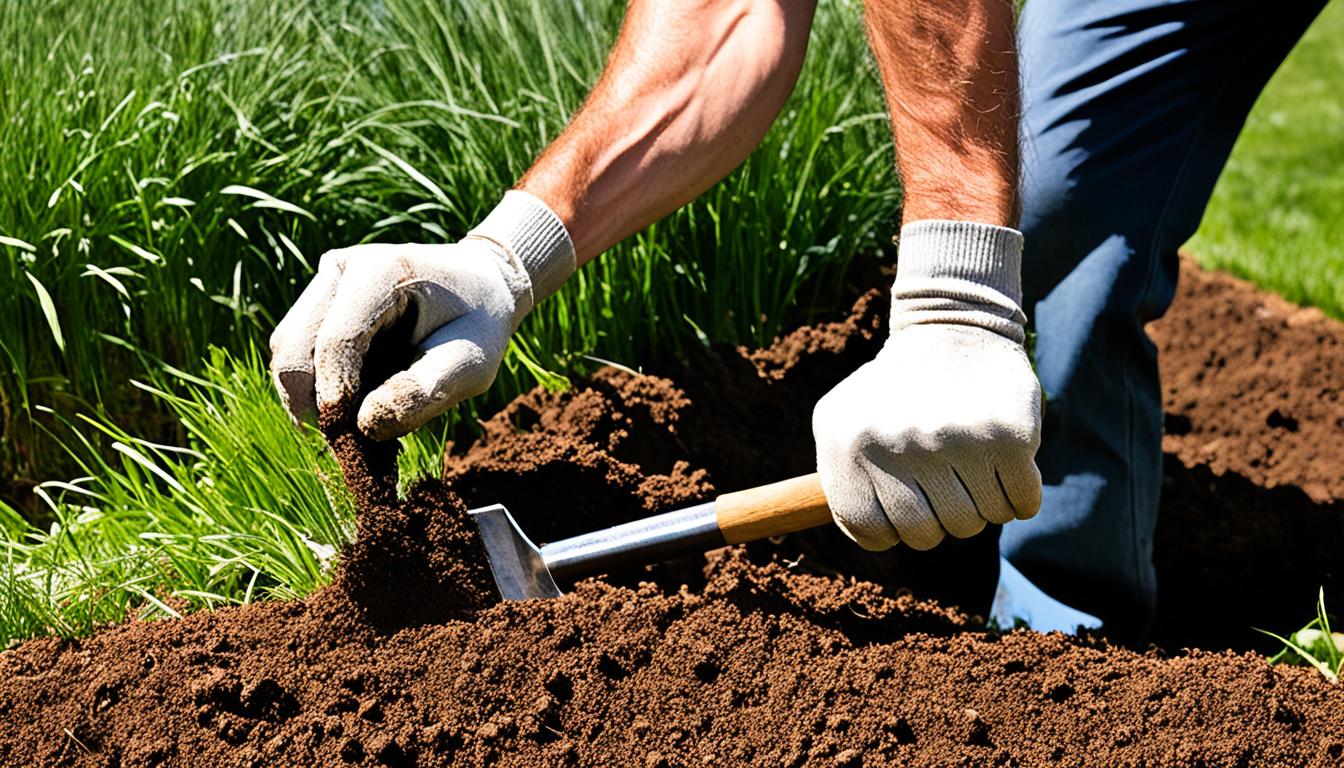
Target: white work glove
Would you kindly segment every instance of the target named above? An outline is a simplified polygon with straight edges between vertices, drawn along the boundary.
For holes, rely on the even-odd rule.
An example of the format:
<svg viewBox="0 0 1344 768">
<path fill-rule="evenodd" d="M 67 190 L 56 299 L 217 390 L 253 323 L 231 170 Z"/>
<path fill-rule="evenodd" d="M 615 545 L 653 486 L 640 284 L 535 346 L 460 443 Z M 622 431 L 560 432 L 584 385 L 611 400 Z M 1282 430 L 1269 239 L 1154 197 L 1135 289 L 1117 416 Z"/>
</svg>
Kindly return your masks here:
<svg viewBox="0 0 1344 768">
<path fill-rule="evenodd" d="M 460 242 L 453 244 L 368 244 L 326 252 L 316 275 L 271 336 L 272 370 L 277 389 L 296 423 L 317 409 L 327 409 L 357 394 L 363 361 L 375 334 L 414 308 L 416 320 L 410 341 L 424 354 L 405 371 L 397 373 L 363 399 L 356 419 L 361 432 L 378 441 L 406 434 L 462 400 L 483 393 L 493 381 L 513 332 L 536 303 L 553 294 L 576 269 L 575 249 L 562 222 L 540 199 L 515 189 L 506 193 L 498 206 Z"/>
<path fill-rule="evenodd" d="M 1042 402 L 1040 387 L 1024 349 L 1025 317 L 1021 309 L 1021 233 L 1008 228 L 965 222 L 926 220 L 905 225 L 901 234 L 888 340 L 876 358 L 845 379 L 817 403 L 813 416 L 818 472 L 836 524 L 865 549 L 881 551 L 902 541 L 918 551 L 933 548 L 947 532 L 962 539 L 979 533 L 986 524 L 1033 517 L 1041 503 L 1041 477 L 1034 460 L 1040 441 Z"/>
</svg>

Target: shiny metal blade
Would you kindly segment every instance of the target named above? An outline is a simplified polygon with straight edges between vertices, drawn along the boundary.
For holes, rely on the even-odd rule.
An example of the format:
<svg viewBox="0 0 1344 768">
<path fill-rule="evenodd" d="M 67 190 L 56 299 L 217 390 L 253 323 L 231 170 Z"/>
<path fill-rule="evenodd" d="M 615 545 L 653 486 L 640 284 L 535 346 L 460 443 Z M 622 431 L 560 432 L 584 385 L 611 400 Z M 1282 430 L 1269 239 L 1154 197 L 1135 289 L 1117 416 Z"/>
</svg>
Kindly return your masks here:
<svg viewBox="0 0 1344 768">
<path fill-rule="evenodd" d="M 539 549 L 522 531 L 504 506 L 497 504 L 469 511 L 479 530 L 487 555 L 494 580 L 502 598 L 506 600 L 520 600 L 536 598 L 556 598 L 562 594 L 547 567 Z"/>
</svg>

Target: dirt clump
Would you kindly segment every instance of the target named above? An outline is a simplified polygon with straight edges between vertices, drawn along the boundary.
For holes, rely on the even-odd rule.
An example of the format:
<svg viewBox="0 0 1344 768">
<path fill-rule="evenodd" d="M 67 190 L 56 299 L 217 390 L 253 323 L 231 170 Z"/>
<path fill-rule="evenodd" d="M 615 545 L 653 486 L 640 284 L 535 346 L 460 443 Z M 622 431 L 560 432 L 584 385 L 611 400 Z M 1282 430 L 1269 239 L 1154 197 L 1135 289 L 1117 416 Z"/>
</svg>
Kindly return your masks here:
<svg viewBox="0 0 1344 768">
<path fill-rule="evenodd" d="M 798 537 L 725 551 L 688 563 L 579 582 L 562 599 L 495 603 L 463 503 L 505 502 L 541 540 L 810 470 L 809 411 L 816 396 L 867 359 L 881 341 L 880 297 L 870 297 L 842 324 L 792 335 L 762 354 L 714 349 L 684 369 L 670 364 L 649 377 L 609 370 L 567 393 L 530 392 L 487 423 L 484 438 L 446 461 L 444 480 L 428 480 L 397 500 L 391 452 L 363 440 L 342 417 L 324 425 L 361 506 L 357 543 L 345 554 L 335 584 L 306 598 L 198 613 L 179 620 L 127 623 L 79 640 L 40 639 L 0 654 L 0 765 L 142 766 L 385 765 L 799 765 L 1335 766 L 1344 760 L 1344 691 L 1308 669 L 1271 668 L 1261 656 L 1228 652 L 1134 652 L 1095 638 L 984 631 L 964 613 L 924 599 L 919 562 L 895 553 L 898 568 L 884 586 L 842 575 L 844 563 L 825 563 Z M 1199 547 L 1223 550 L 1219 536 L 1250 528 L 1269 496 L 1238 506 L 1207 495 L 1212 481 L 1249 493 L 1305 492 L 1295 487 L 1264 489 L 1250 476 L 1185 465 L 1172 453 L 1176 506 L 1162 513 L 1168 531 L 1210 530 L 1203 537 L 1158 536 L 1165 590 L 1174 577 L 1242 582 L 1247 568 Z M 1165 359 L 1166 371 L 1206 364 L 1175 346 Z M 1319 577 L 1325 564 L 1296 562 L 1304 580 Z M 1191 434 L 1215 416 L 1191 411 Z M 1219 529 L 1207 525 L 1217 515 L 1236 519 Z"/>
<path fill-rule="evenodd" d="M 408 314 L 373 340 L 362 373 L 362 384 L 359 396 L 321 414 L 321 429 L 342 470 L 346 484 L 354 496 L 359 511 L 355 541 L 344 554 L 336 585 L 339 594 L 349 599 L 372 625 L 384 631 L 466 617 L 498 600 L 481 541 L 461 499 L 439 480 L 420 482 L 403 501 L 397 498 L 397 442 L 374 443 L 355 427 L 356 404 L 370 391 L 413 361 L 415 351 L 399 341 L 410 337 L 407 329 L 415 320 Z"/>
</svg>

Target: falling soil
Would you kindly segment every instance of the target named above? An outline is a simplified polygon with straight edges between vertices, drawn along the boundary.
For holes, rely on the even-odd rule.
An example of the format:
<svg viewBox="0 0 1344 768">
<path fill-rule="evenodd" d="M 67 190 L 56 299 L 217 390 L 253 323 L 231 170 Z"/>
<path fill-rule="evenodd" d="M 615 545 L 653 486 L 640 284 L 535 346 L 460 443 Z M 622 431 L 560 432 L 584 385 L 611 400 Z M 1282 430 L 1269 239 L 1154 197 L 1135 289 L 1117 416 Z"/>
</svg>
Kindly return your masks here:
<svg viewBox="0 0 1344 768">
<path fill-rule="evenodd" d="M 565 394 L 532 392 L 487 422 L 483 439 L 446 461 L 444 479 L 427 480 L 396 500 L 392 454 L 364 442 L 340 416 L 323 424 L 361 506 L 358 534 L 333 585 L 301 601 L 259 604 L 163 621 L 126 623 L 81 640 L 40 639 L 0 654 L 0 766 L 13 765 L 842 765 L 1339 765 L 1344 759 L 1344 692 L 1305 669 L 1270 668 L 1261 656 L 1228 651 L 1136 652 L 1095 639 L 1028 633 L 988 634 L 967 614 L 981 611 L 982 575 L 943 596 L 962 612 L 925 599 L 947 561 L 899 553 L 867 561 L 818 533 L 581 583 L 557 600 L 494 604 L 482 555 L 465 519 L 466 505 L 502 501 L 542 540 L 811 470 L 807 421 L 814 397 L 870 356 L 881 339 L 881 298 L 867 295 L 845 322 L 801 331 L 760 352 L 713 350 L 653 376 L 606 370 Z M 1344 339 L 1340 325 L 1322 320 L 1295 324 L 1257 311 L 1266 296 L 1231 280 L 1187 271 L 1176 309 L 1157 329 L 1167 376 L 1193 404 L 1167 401 L 1181 433 L 1168 439 L 1170 481 L 1158 551 L 1166 590 L 1176 577 L 1240 581 L 1245 559 L 1267 534 L 1240 533 L 1283 492 L 1298 494 L 1275 522 L 1305 516 L 1268 540 L 1277 549 L 1294 533 L 1320 537 L 1341 519 L 1329 473 L 1305 466 L 1304 419 L 1339 419 L 1344 405 L 1314 405 L 1344 373 L 1344 352 L 1318 338 Z M 1218 339 L 1273 340 L 1283 350 L 1236 357 L 1242 369 L 1309 357 L 1320 388 L 1299 391 L 1305 374 L 1264 369 L 1254 392 L 1226 378 L 1209 354 Z M 1272 581 L 1286 564 L 1315 585 L 1333 577 L 1311 542 L 1300 539 L 1306 560 L 1264 564 Z M 1299 429 L 1255 430 L 1240 417 L 1270 403 Z M 1344 456 L 1338 429 L 1311 433 L 1319 457 Z M 1310 611 L 1311 587 L 1287 613 L 1298 623 Z M 856 572 L 884 579 L 884 587 L 842 575 Z M 1205 391 L 1228 404 L 1201 411 Z M 1180 535 L 1228 518 L 1189 542 Z M 1298 457 L 1269 467 L 1264 456 Z M 1245 498 L 1211 497 L 1230 488 Z"/>
<path fill-rule="evenodd" d="M 321 428 L 342 469 L 346 484 L 356 498 L 359 513 L 355 540 L 343 557 L 344 566 L 336 579 L 336 591 L 349 598 L 365 620 L 382 632 L 465 617 L 498 600 L 481 545 L 461 500 L 436 479 L 418 483 L 405 500 L 397 499 L 396 441 L 378 444 L 365 437 L 355 426 L 356 403 L 395 372 L 405 369 L 414 359 L 414 349 L 404 344 L 416 319 L 409 313 L 373 340 L 362 371 L 363 389 L 355 398 L 321 414 Z"/>
</svg>

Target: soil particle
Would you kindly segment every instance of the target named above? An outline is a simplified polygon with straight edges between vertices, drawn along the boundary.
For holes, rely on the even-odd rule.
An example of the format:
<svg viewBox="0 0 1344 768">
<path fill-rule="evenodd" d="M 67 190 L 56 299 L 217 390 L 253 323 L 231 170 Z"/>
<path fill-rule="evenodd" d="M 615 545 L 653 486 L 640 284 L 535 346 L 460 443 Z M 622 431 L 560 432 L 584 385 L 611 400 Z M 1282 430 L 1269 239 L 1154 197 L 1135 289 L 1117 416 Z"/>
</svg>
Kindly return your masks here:
<svg viewBox="0 0 1344 768">
<path fill-rule="evenodd" d="M 1028 633 L 988 634 L 957 610 L 822 568 L 792 539 L 573 586 L 561 599 L 493 604 L 482 557 L 464 518 L 464 504 L 499 500 L 516 507 L 542 539 L 808 470 L 807 421 L 814 396 L 863 361 L 880 339 L 873 297 L 834 334 L 801 331 L 762 354 L 717 350 L 689 372 L 670 367 L 650 377 L 607 370 L 568 394 L 531 393 L 489 422 L 483 440 L 446 463 L 446 481 L 430 480 L 397 501 L 390 453 L 366 443 L 335 418 L 324 425 L 361 504 L 358 536 L 334 585 L 300 601 L 258 604 L 154 622 L 129 622 L 81 640 L 40 639 L 0 653 L 0 765 L 132 766 L 399 765 L 1045 765 L 1338 766 L 1344 751 L 1344 691 L 1305 669 L 1271 668 L 1261 656 L 1228 652 L 1138 653 L 1092 638 Z M 1188 490 L 1170 516 L 1192 529 L 1208 517 L 1259 511 L 1206 495 L 1235 474 L 1198 466 L 1208 476 L 1177 474 L 1175 487 Z M 1279 439 L 1300 439 L 1311 417 L 1291 401 L 1273 405 L 1298 428 L 1267 427 Z M 1213 534 L 1190 542 L 1182 557 L 1227 569 L 1238 554 L 1220 559 L 1190 547 L 1224 547 Z M 1176 351 L 1166 358 L 1167 369 L 1205 365 Z M 1190 434 L 1216 415 L 1190 411 Z M 1237 475 L 1243 492 L 1267 492 L 1249 476 Z"/>
</svg>

